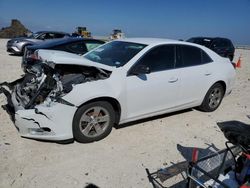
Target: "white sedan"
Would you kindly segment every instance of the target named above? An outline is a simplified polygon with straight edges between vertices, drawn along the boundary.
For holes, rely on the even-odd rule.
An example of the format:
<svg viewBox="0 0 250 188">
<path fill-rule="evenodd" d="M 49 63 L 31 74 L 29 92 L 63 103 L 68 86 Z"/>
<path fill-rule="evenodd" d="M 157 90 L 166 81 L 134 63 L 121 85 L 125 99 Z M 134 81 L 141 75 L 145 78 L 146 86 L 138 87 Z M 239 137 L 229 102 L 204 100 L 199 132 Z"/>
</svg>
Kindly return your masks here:
<svg viewBox="0 0 250 188">
<path fill-rule="evenodd" d="M 82 56 L 60 51 L 44 50 L 39 50 L 35 53 L 37 61 L 42 63 L 33 66 L 24 77 L 12 83 L 2 83 L 1 92 L 5 93 L 8 99 L 6 107 L 22 137 L 47 140 L 65 140 L 73 138 L 80 142 L 92 142 L 102 139 L 108 135 L 115 124 L 120 124 L 144 118 L 180 110 L 194 107 L 198 107 L 203 111 L 210 112 L 216 110 L 220 104 L 224 96 L 231 92 L 235 78 L 235 72 L 234 68 L 229 60 L 218 55 L 214 52 L 205 47 L 191 43 L 173 40 L 149 38 L 132 38 L 109 42 Z"/>
</svg>

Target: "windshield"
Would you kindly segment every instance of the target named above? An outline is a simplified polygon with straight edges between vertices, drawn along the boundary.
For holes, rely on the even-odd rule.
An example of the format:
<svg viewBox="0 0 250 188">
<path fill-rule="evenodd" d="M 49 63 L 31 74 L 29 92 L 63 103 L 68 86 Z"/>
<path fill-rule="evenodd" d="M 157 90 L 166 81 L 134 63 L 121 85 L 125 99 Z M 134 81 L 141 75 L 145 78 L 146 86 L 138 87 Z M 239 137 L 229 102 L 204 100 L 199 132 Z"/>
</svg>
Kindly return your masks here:
<svg viewBox="0 0 250 188">
<path fill-rule="evenodd" d="M 108 43 L 96 49 L 84 56 L 87 59 L 92 61 L 110 66 L 112 66 L 119 67 L 124 65 L 130 60 L 146 46 L 147 45 L 128 42 L 118 41 L 114 41 L 109 43 Z"/>
<path fill-rule="evenodd" d="M 34 39 L 38 37 L 39 34 L 40 36 L 41 32 L 35 32 L 37 33 L 32 33 L 29 37 L 29 38 L 33 38 Z"/>
</svg>

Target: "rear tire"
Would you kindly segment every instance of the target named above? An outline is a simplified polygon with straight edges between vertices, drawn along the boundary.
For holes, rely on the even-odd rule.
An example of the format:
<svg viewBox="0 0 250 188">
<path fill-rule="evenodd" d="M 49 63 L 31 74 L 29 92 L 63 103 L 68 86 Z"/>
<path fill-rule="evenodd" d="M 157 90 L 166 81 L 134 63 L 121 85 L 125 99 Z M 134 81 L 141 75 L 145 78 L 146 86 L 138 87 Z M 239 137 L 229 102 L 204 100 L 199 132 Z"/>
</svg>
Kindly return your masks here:
<svg viewBox="0 0 250 188">
<path fill-rule="evenodd" d="M 73 134 L 75 139 L 79 142 L 84 143 L 88 143 L 100 140 L 104 138 L 109 135 L 115 122 L 115 112 L 111 104 L 105 101 L 99 101 L 95 102 L 89 103 L 80 107 L 75 114 L 73 121 Z"/>
<path fill-rule="evenodd" d="M 210 112 L 214 111 L 218 108 L 221 103 L 224 96 L 225 90 L 221 83 L 215 83 L 208 91 L 206 94 L 204 99 L 202 103 L 199 107 L 200 110 L 206 112 Z"/>
</svg>

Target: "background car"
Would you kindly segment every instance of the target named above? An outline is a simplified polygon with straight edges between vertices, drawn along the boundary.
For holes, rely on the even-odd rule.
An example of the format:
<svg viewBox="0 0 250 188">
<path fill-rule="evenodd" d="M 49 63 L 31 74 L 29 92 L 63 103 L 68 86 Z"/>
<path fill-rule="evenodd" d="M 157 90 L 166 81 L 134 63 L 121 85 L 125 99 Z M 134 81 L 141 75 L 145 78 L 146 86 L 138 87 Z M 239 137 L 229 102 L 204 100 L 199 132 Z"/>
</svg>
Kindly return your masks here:
<svg viewBox="0 0 250 188">
<path fill-rule="evenodd" d="M 6 85 L 12 93 L 5 91 L 9 104 L 12 108 L 11 112 L 20 133 L 24 137 L 48 140 L 65 140 L 73 138 L 80 142 L 92 142 L 100 140 L 107 136 L 111 131 L 113 126 L 141 119 L 189 108 L 198 107 L 203 111 L 210 112 L 216 110 L 222 102 L 223 97 L 231 93 L 235 77 L 235 71 L 229 59 L 223 58 L 211 50 L 203 46 L 186 42 L 164 39 L 142 38 L 127 39 L 117 40 L 107 43 L 81 56 L 67 52 L 41 49 L 35 52 L 40 59 L 41 63 L 36 72 L 26 74 L 23 78 Z"/>
<path fill-rule="evenodd" d="M 95 39 L 88 39 L 72 37 L 68 37 L 68 38 L 59 39 L 51 41 L 44 42 L 38 45 L 27 46 L 24 53 L 22 63 L 22 67 L 24 71 L 25 71 L 28 66 L 32 66 L 37 60 L 35 56 L 34 57 L 34 52 L 39 49 L 48 49 L 55 50 L 64 51 L 76 54 L 80 54 L 81 55 L 105 43 L 104 41 Z"/>
<path fill-rule="evenodd" d="M 228 57 L 230 60 L 231 61 L 233 60 L 234 56 L 235 49 L 233 44 L 230 40 L 226 38 L 222 38 L 216 37 L 217 38 L 203 37 L 195 37 L 188 39 L 187 42 L 190 42 L 202 45 L 207 47 L 214 51 L 218 54 L 223 57 Z"/>
<path fill-rule="evenodd" d="M 68 37 L 71 35 L 69 34 L 64 32 L 48 31 L 42 31 L 34 33 L 32 35 L 28 37 L 24 37 L 16 38 L 12 39 L 7 42 L 7 52 L 8 52 L 19 55 L 23 55 L 24 51 L 26 46 L 37 44 L 42 42 L 46 40 L 58 39 L 59 38 Z"/>
</svg>

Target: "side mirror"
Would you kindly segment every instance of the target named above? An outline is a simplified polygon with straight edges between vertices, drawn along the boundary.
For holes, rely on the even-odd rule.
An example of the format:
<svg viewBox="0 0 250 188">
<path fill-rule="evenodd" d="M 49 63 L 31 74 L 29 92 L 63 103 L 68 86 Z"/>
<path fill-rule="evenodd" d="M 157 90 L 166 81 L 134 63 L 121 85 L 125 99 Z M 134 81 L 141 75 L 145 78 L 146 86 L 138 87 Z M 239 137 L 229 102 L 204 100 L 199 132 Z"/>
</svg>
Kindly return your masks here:
<svg viewBox="0 0 250 188">
<path fill-rule="evenodd" d="M 149 67 L 145 65 L 137 65 L 139 66 L 135 66 L 130 73 L 130 75 L 134 75 L 149 74 L 151 72 Z"/>
</svg>

